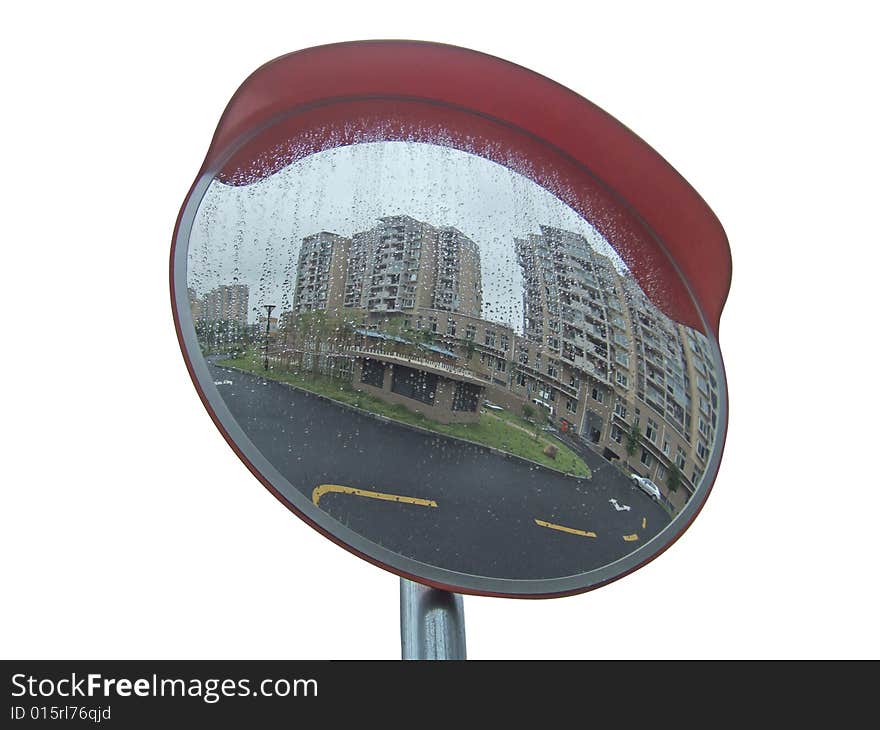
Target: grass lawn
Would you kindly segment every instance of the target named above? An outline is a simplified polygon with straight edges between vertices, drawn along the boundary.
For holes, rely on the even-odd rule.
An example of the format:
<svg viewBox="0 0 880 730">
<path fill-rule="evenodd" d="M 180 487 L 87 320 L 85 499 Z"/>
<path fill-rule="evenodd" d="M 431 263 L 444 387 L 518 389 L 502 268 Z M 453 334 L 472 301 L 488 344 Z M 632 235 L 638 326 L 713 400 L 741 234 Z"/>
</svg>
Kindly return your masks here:
<svg viewBox="0 0 880 730">
<path fill-rule="evenodd" d="M 494 419 L 483 414 L 477 424 L 441 424 L 410 411 L 401 405 L 387 403 L 372 396 L 353 389 L 349 383 L 324 376 L 278 370 L 271 368 L 265 372 L 260 354 L 251 350 L 237 358 L 218 361 L 217 365 L 230 367 L 254 373 L 269 379 L 287 383 L 347 404 L 405 423 L 418 426 L 435 432 L 465 439 L 492 447 L 580 477 L 590 477 L 590 471 L 585 462 L 566 446 L 542 433 L 538 440 L 513 425 L 533 430 L 528 422 L 505 411 L 493 411 Z M 555 460 L 542 453 L 546 443 L 553 443 L 558 449 Z"/>
</svg>

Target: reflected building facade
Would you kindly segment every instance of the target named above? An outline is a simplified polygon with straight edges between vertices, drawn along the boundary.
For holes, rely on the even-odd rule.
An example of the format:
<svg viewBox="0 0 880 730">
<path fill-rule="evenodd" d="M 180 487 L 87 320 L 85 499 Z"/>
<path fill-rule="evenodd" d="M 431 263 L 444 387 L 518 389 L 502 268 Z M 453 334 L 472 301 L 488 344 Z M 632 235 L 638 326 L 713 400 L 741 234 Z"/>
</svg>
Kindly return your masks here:
<svg viewBox="0 0 880 730">
<path fill-rule="evenodd" d="M 191 310 L 194 322 L 228 322 L 247 327 L 248 320 L 249 286 L 242 284 L 231 285 L 221 285 L 211 290 L 203 297 L 199 298 L 193 288 L 188 289 Z"/>
<path fill-rule="evenodd" d="M 344 288 L 344 278 L 349 262 L 351 239 L 329 232 L 320 232 L 303 238 L 297 264 L 297 275 L 294 289 L 293 308 L 296 313 L 308 311 L 337 311 L 343 306 Z"/>
<path fill-rule="evenodd" d="M 381 218 L 374 227 L 347 238 L 325 231 L 305 238 L 299 255 L 293 312 L 281 315 L 290 345 L 295 316 L 308 311 L 325 311 L 346 320 L 356 342 L 328 341 L 323 350 L 328 359 L 347 360 L 355 387 L 389 398 L 440 422 L 473 421 L 483 399 L 521 415 L 524 406 L 543 411 L 567 439 L 587 445 L 607 460 L 655 481 L 672 504 L 679 508 L 689 499 L 706 468 L 717 425 L 718 383 L 708 342 L 703 336 L 670 320 L 648 300 L 632 276 L 598 251 L 580 234 L 548 226 L 513 242 L 522 277 L 523 317 L 521 334 L 511 326 L 483 318 L 479 246 L 455 228 L 431 225 L 404 215 Z M 391 370 L 407 371 L 408 386 L 396 388 Z"/>
<path fill-rule="evenodd" d="M 610 258 L 597 252 L 582 235 L 543 225 L 540 232 L 514 241 L 523 276 L 524 335 L 515 364 L 514 386 L 524 384 L 551 405 L 560 424 L 568 421 L 609 460 L 625 460 L 635 473 L 651 478 L 662 488 L 670 482 L 670 472 L 678 472 L 671 482 L 684 488 L 670 500 L 683 505 L 705 470 L 717 426 L 718 384 L 707 340 L 701 335 L 667 318 L 646 296 L 629 272 L 619 271 Z"/>
<path fill-rule="evenodd" d="M 366 311 L 374 315 L 395 314 L 423 308 L 464 312 L 479 316 L 482 306 L 479 248 L 472 240 L 453 227 L 436 227 L 405 215 L 382 217 L 373 228 L 355 234 L 350 238 L 324 231 L 304 238 L 299 255 L 293 305 L 294 312 L 325 311 L 337 313 L 343 308 Z"/>
</svg>

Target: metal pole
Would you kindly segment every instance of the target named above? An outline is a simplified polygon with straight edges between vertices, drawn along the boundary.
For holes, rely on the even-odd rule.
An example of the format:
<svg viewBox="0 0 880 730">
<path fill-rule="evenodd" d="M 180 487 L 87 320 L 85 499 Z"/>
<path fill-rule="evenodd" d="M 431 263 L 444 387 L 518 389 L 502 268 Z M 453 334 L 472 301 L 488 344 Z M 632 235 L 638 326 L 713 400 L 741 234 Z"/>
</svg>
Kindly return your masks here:
<svg viewBox="0 0 880 730">
<path fill-rule="evenodd" d="M 268 370 L 269 348 L 270 325 L 271 313 L 276 305 L 263 305 L 267 310 L 266 336 L 265 343 L 265 349 L 264 370 Z"/>
<path fill-rule="evenodd" d="M 401 578 L 400 585 L 401 646 L 403 660 L 466 660 L 466 641 L 462 596 L 446 591 L 432 588 Z"/>
</svg>

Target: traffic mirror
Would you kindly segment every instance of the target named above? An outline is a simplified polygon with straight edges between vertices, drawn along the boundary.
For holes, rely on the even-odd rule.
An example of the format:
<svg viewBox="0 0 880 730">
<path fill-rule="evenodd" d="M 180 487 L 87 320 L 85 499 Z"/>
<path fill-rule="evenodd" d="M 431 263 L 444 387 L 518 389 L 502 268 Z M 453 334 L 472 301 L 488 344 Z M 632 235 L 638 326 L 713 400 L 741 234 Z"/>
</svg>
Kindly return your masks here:
<svg viewBox="0 0 880 730">
<path fill-rule="evenodd" d="M 703 506 L 718 469 L 727 423 L 727 392 L 717 330 L 730 279 L 730 255 L 723 229 L 704 201 L 666 161 L 619 122 L 570 90 L 519 66 L 469 50 L 430 43 L 377 41 L 323 46 L 284 56 L 258 69 L 233 96 L 179 216 L 172 247 L 171 282 L 175 325 L 192 380 L 217 427 L 255 476 L 289 509 L 349 551 L 404 578 L 442 591 L 501 596 L 559 597 L 599 587 L 647 563 L 679 537 Z M 421 588 L 405 583 L 406 606 L 416 605 Z M 451 602 L 438 615 L 453 616 L 461 602 Z"/>
</svg>

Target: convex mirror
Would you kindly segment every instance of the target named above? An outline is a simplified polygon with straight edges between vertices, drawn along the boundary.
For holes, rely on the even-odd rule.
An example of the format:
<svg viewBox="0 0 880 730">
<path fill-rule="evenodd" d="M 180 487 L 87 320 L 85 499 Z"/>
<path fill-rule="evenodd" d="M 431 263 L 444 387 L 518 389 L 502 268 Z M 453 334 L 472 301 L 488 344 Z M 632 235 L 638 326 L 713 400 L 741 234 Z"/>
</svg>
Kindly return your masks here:
<svg viewBox="0 0 880 730">
<path fill-rule="evenodd" d="M 460 593 L 548 597 L 588 590 L 628 573 L 659 554 L 685 530 L 705 501 L 717 471 L 726 430 L 727 391 L 717 334 L 730 276 L 729 250 L 720 224 L 696 192 L 651 148 L 596 106 L 550 80 L 497 58 L 437 44 L 381 41 L 320 46 L 277 59 L 254 74 L 233 97 L 181 212 L 172 245 L 171 281 L 176 328 L 193 381 L 218 428 L 255 475 L 293 512 L 349 550 L 402 576 Z"/>
</svg>

